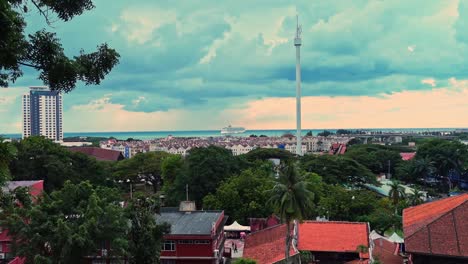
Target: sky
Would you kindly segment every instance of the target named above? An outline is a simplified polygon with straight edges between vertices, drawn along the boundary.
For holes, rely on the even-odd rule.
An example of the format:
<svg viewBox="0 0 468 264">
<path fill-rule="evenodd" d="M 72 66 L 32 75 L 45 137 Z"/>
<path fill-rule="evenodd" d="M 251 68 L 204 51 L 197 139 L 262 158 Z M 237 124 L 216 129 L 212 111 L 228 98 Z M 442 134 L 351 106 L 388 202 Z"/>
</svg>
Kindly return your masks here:
<svg viewBox="0 0 468 264">
<path fill-rule="evenodd" d="M 104 0 L 95 2 L 96 8 L 68 22 L 55 22 L 53 29 L 48 27 L 43 19 L 33 11 L 27 14 L 28 33 L 44 28 L 58 33 L 68 56 L 77 55 L 81 49 L 92 52 L 98 44 L 106 42 L 121 54 L 120 62 L 99 86 L 86 86 L 80 82 L 74 91 L 64 95 L 64 132 L 184 130 L 202 130 L 219 129 L 229 124 L 250 129 L 289 129 L 295 127 L 295 48 L 293 44 L 297 13 L 302 29 L 301 63 L 302 67 L 302 126 L 307 129 L 336 128 L 409 128 L 468 127 L 468 11 L 468 1 L 448 0 L 415 0 L 411 1 L 389 0 L 360 1 L 320 0 L 289 1 L 279 0 L 235 1 Z M 41 85 L 36 72 L 25 68 L 25 74 L 8 88 L 0 88 L 0 133 L 21 133 L 21 95 L 28 91 L 27 87 Z"/>
</svg>

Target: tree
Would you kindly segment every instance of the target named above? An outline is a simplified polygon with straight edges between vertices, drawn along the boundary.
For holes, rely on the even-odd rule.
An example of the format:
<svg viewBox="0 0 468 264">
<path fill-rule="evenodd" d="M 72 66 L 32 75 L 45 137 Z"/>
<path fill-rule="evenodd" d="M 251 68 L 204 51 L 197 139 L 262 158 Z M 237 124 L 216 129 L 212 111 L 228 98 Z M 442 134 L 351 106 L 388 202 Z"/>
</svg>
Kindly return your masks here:
<svg viewBox="0 0 468 264">
<path fill-rule="evenodd" d="M 401 186 L 399 181 L 393 180 L 390 185 L 389 197 L 390 197 L 395 208 L 395 214 L 397 214 L 397 206 L 400 201 L 401 200 L 405 198 L 405 192 L 403 186 Z"/>
<path fill-rule="evenodd" d="M 451 141 L 440 139 L 432 139 L 427 141 L 426 141 L 418 147 L 416 159 L 424 158 L 428 158 L 432 161 L 438 175 L 447 176 L 450 170 L 454 170 L 460 173 L 465 168 L 468 162 L 468 147 L 460 142 L 458 141 Z"/>
<path fill-rule="evenodd" d="M 31 34 L 26 37 L 27 26 L 24 18 L 28 13 L 31 6 L 43 16 L 47 24 L 51 26 L 51 19 L 58 19 L 66 22 L 95 7 L 91 0 L 62 1 L 56 0 L 5 0 L 0 2 L 0 86 L 7 87 L 9 83 L 13 82 L 23 74 L 22 67 L 30 67 L 39 72 L 39 78 L 53 90 L 68 92 L 74 89 L 77 81 L 81 81 L 88 85 L 99 84 L 118 62 L 120 55 L 105 43 L 97 47 L 97 51 L 90 53 L 86 53 L 82 50 L 79 55 L 70 58 L 65 55 L 64 49 L 55 33 L 48 32 L 44 29 Z"/>
<path fill-rule="evenodd" d="M 129 235 L 129 252 L 131 256 L 130 261 L 131 263 L 140 264 L 150 264 L 159 263 L 160 251 L 164 235 L 170 231 L 170 227 L 167 225 L 157 225 L 155 219 L 155 214 L 159 212 L 159 204 L 156 196 L 146 196 L 138 192 L 130 202 L 126 210 L 128 217 L 131 221 L 131 225 Z"/>
<path fill-rule="evenodd" d="M 153 188 L 153 192 L 155 193 L 158 191 L 161 184 L 162 176 L 162 164 L 165 159 L 172 155 L 165 152 L 148 152 L 146 153 L 137 153 L 134 157 L 119 162 L 115 165 L 113 173 L 114 178 L 124 181 L 129 180 L 133 182 L 139 182 L 143 180 L 150 183 Z"/>
<path fill-rule="evenodd" d="M 306 134 L 306 136 L 312 137 L 313 136 L 313 132 L 312 131 L 308 131 Z"/>
<path fill-rule="evenodd" d="M 49 192 L 61 188 L 67 179 L 75 183 L 88 180 L 94 184 L 101 185 L 111 185 L 108 163 L 100 161 L 81 153 L 74 153 L 44 137 L 34 136 L 22 140 L 15 145 L 18 151 L 17 158 L 10 162 L 10 169 L 14 180 L 44 180 L 45 191 Z"/>
<path fill-rule="evenodd" d="M 274 187 L 274 178 L 272 174 L 273 171 L 270 164 L 266 163 L 258 166 L 256 170 L 253 168 L 242 171 L 239 175 L 229 178 L 219 186 L 214 194 L 209 194 L 203 198 L 203 209 L 223 209 L 230 219 L 235 220 L 243 224 L 248 224 L 248 217 L 267 217 L 273 213 L 272 207 L 266 206 L 269 198 L 269 191 Z"/>
<path fill-rule="evenodd" d="M 127 236 L 128 222 L 124 215 L 124 210 L 119 204 L 120 196 L 116 189 L 104 187 L 94 187 L 88 182 L 83 182 L 75 185 L 70 182 L 66 182 L 63 188 L 48 195 L 44 194 L 37 203 L 29 207 L 16 207 L 6 212 L 7 216 L 3 226 L 9 230 L 9 234 L 13 239 L 13 254 L 26 258 L 26 263 L 82 263 L 84 256 L 97 255 L 99 249 L 108 249 L 108 256 L 123 256 L 127 248 Z M 102 246 L 104 242 L 111 247 Z"/>
<path fill-rule="evenodd" d="M 327 136 L 331 135 L 335 134 L 327 130 L 323 130 L 325 131 L 318 133 L 318 136 L 329 137 Z"/>
<path fill-rule="evenodd" d="M 0 186 L 2 186 L 5 181 L 7 181 L 10 177 L 10 173 L 9 166 L 10 162 L 14 159 L 17 153 L 17 149 L 12 144 L 8 142 L 4 142 L 4 141 L 0 136 Z"/>
<path fill-rule="evenodd" d="M 221 147 L 214 146 L 210 146 L 205 148 L 195 148 L 190 150 L 189 154 L 186 158 L 186 177 L 181 179 L 182 181 L 176 181 L 175 188 L 181 198 L 185 196 L 185 185 L 189 184 L 190 198 L 194 200 L 198 206 L 200 206 L 204 197 L 210 193 L 214 193 L 221 182 L 233 175 L 239 173 L 240 169 L 238 159 L 232 155 L 231 151 Z"/>
<path fill-rule="evenodd" d="M 287 163 L 282 167 L 279 178 L 271 192 L 271 197 L 269 201 L 271 203 L 282 220 L 286 225 L 285 254 L 286 263 L 289 263 L 290 259 L 289 258 L 291 242 L 292 242 L 291 225 L 292 220 L 302 220 L 312 208 L 313 204 L 312 200 L 314 195 L 308 190 L 307 185 L 303 178 L 299 173 L 296 167 L 293 163 Z"/>
<path fill-rule="evenodd" d="M 260 160 L 264 160 L 273 158 L 280 159 L 290 159 L 294 156 L 293 155 L 292 153 L 283 149 L 281 149 L 275 148 L 277 149 L 269 148 L 257 148 L 243 155 L 247 160 L 251 161 Z"/>
<path fill-rule="evenodd" d="M 412 173 L 420 178 L 425 178 L 430 176 L 434 176 L 435 171 L 436 173 L 435 162 L 433 161 L 428 157 L 423 157 L 421 158 L 416 158 L 412 164 Z"/>
<path fill-rule="evenodd" d="M 344 184 L 360 186 L 364 183 L 372 183 L 376 182 L 375 175 L 368 169 L 357 161 L 341 155 L 337 156 L 327 155 L 322 155 L 318 156 L 312 155 L 303 156 L 301 164 L 303 169 L 308 172 L 312 172 L 316 173 L 322 177 L 325 183 L 332 184 Z"/>
<path fill-rule="evenodd" d="M 395 173 L 395 169 L 402 160 L 399 151 L 389 148 L 385 146 L 373 145 L 369 145 L 354 145 L 350 147 L 347 151 L 345 155 L 355 160 L 370 169 L 374 173 L 388 172 L 389 166 L 390 164 L 390 173 L 393 174 Z"/>
<path fill-rule="evenodd" d="M 411 205 L 414 206 L 418 205 L 423 203 L 424 201 L 423 199 L 424 195 L 419 189 L 415 188 L 414 187 L 413 193 L 409 194 L 408 198 Z"/>
</svg>

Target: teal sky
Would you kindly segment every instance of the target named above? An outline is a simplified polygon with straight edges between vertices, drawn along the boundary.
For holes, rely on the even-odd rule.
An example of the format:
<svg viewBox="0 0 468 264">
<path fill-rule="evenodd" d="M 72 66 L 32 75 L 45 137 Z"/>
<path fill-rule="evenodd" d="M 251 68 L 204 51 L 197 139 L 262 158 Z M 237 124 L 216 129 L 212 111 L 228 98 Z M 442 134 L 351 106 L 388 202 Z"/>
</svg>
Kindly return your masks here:
<svg viewBox="0 0 468 264">
<path fill-rule="evenodd" d="M 121 54 L 121 62 L 100 86 L 86 86 L 81 84 L 64 98 L 64 128 L 66 132 L 91 131 L 110 131 L 219 129 L 229 123 L 252 129 L 294 127 L 295 55 L 293 41 L 297 12 L 303 29 L 302 64 L 304 107 L 303 123 L 306 128 L 375 127 L 468 127 L 468 119 L 463 117 L 468 108 L 468 1 L 446 0 L 376 1 L 320 1 L 316 0 L 294 1 L 195 1 L 106 0 L 95 2 L 96 8 L 67 23 L 57 22 L 50 29 L 35 12 L 28 13 L 28 31 L 44 29 L 57 31 L 69 56 L 78 54 L 79 50 L 92 51 L 98 44 L 106 42 Z M 21 133 L 21 113 L 20 96 L 27 91 L 28 86 L 41 85 L 34 71 L 26 70 L 25 75 L 7 89 L 0 89 L 0 133 Z"/>
</svg>

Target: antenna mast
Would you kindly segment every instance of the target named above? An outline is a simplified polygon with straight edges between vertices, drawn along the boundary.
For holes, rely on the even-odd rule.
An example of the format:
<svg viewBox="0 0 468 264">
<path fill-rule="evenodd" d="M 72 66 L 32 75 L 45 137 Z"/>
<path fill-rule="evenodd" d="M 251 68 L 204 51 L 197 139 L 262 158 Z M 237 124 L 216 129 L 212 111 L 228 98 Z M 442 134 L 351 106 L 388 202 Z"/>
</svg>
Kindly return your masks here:
<svg viewBox="0 0 468 264">
<path fill-rule="evenodd" d="M 301 120 L 301 78 L 300 55 L 300 47 L 302 43 L 301 37 L 302 29 L 301 25 L 299 25 L 298 18 L 297 14 L 297 18 L 296 35 L 294 41 L 294 45 L 296 48 L 296 122 L 297 130 L 296 139 L 297 143 L 296 148 L 296 155 L 302 156 L 302 143 Z"/>
</svg>

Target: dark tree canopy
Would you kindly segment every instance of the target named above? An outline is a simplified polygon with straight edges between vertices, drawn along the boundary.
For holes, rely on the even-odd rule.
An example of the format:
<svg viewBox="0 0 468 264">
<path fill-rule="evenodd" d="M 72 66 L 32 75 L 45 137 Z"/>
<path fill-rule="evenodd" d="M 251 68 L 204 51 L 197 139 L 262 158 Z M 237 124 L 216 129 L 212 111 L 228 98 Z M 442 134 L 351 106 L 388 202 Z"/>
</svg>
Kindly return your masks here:
<svg viewBox="0 0 468 264">
<path fill-rule="evenodd" d="M 51 19 L 66 21 L 70 20 L 86 11 L 91 10 L 94 6 L 91 0 L 62 1 L 58 0 L 1 0 L 0 5 L 0 87 L 7 87 L 10 83 L 14 83 L 23 73 L 22 67 L 31 67 L 39 72 L 38 78 L 53 90 L 68 92 L 72 91 L 76 86 L 77 81 L 83 81 L 86 85 L 99 84 L 118 62 L 120 55 L 113 49 L 109 48 L 107 44 L 102 44 L 98 46 L 96 51 L 89 53 L 81 50 L 79 54 L 71 58 L 67 57 L 61 44 L 55 33 L 49 32 L 44 29 L 26 36 L 25 31 L 27 25 L 24 18 L 29 12 L 38 11 L 44 18 L 46 25 L 52 25 Z"/>
</svg>

